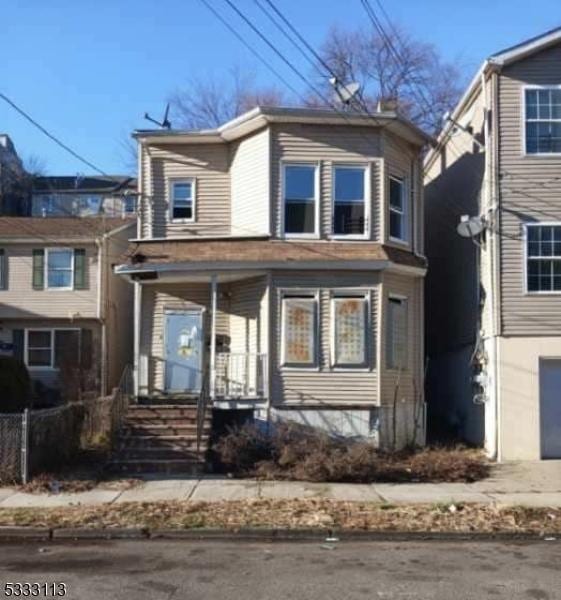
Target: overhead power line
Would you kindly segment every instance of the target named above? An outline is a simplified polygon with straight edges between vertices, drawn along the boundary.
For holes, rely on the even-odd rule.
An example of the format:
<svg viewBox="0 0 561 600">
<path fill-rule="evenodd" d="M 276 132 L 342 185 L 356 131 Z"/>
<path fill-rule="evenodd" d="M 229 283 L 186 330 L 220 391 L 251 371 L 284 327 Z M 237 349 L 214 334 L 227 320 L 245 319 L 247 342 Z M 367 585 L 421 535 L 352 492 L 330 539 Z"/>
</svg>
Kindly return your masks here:
<svg viewBox="0 0 561 600">
<path fill-rule="evenodd" d="M 56 144 L 72 156 L 98 173 L 106 177 L 111 177 L 104 171 L 75 151 L 44 127 L 17 104 L 3 93 L 0 93 L 0 98 L 3 100 L 22 116 Z"/>
</svg>

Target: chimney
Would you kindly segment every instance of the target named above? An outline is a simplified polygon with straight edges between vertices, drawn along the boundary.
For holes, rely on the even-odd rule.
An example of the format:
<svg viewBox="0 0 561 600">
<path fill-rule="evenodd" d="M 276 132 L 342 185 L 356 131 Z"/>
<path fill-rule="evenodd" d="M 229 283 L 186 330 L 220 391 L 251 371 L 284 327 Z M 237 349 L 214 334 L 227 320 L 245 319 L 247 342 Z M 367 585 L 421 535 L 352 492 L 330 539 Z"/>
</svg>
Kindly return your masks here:
<svg viewBox="0 0 561 600">
<path fill-rule="evenodd" d="M 397 112 L 399 104 L 399 101 L 397 97 L 388 97 L 378 99 L 377 112 Z"/>
</svg>

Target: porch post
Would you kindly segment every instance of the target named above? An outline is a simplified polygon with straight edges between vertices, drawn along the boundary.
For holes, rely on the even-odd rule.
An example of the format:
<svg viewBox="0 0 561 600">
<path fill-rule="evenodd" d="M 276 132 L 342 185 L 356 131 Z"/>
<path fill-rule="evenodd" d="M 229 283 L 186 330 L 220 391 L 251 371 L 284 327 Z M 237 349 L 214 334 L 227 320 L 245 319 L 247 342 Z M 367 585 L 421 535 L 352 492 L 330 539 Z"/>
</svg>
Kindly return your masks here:
<svg viewBox="0 0 561 600">
<path fill-rule="evenodd" d="M 216 368 L 216 323 L 217 301 L 217 277 L 215 273 L 211 277 L 211 329 L 210 352 L 210 396 L 211 400 L 215 400 Z"/>
</svg>

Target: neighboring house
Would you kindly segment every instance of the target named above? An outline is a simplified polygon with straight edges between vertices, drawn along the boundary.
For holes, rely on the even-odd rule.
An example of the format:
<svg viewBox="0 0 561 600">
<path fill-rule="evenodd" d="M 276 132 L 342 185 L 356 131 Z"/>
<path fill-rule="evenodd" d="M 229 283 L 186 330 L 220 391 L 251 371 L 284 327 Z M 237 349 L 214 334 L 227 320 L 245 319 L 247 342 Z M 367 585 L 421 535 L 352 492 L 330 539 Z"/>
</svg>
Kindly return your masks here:
<svg viewBox="0 0 561 600">
<path fill-rule="evenodd" d="M 147 401 L 196 398 L 207 392 L 216 411 L 246 410 L 265 420 L 288 419 L 314 425 L 342 435 L 366 437 L 385 448 L 423 440 L 423 279 L 427 268 L 423 253 L 423 217 L 421 149 L 430 139 L 416 127 L 393 112 L 377 112 L 374 117 L 325 110 L 258 107 L 212 131 L 136 131 L 140 154 L 138 239 L 133 240 L 130 261 L 115 270 L 135 282 L 135 359 L 137 396 Z"/>
<path fill-rule="evenodd" d="M 73 383 L 88 391 L 104 393 L 117 384 L 129 357 L 132 334 L 133 287 L 112 272 L 112 265 L 118 262 L 135 230 L 135 220 L 103 218 L 35 218 L 1 217 L 0 222 L 0 352 L 21 358 L 28 367 L 31 377 L 45 394 L 41 401 L 58 396 L 51 391 L 65 392 Z"/>
<path fill-rule="evenodd" d="M 10 137 L 6 134 L 0 134 L 0 215 L 24 215 L 23 208 L 29 193 L 30 179 L 24 168 L 21 160 Z"/>
<path fill-rule="evenodd" d="M 426 160 L 426 239 L 430 270 L 427 282 L 427 334 L 429 361 L 428 392 L 429 414 L 440 415 L 445 427 L 453 427 L 470 441 L 483 442 L 489 454 L 501 460 L 561 457 L 561 28 L 492 55 L 486 60 L 462 98 Z M 480 219 L 484 229 L 471 240 L 461 238 L 455 230 L 463 213 Z M 470 223 L 475 235 L 479 229 L 475 218 Z"/>
<path fill-rule="evenodd" d="M 47 176 L 34 178 L 29 212 L 29 216 L 62 217 L 66 216 L 85 217 L 95 216 L 120 217 L 126 215 L 134 215 L 136 211 L 136 179 L 126 176 L 77 176 Z"/>
</svg>

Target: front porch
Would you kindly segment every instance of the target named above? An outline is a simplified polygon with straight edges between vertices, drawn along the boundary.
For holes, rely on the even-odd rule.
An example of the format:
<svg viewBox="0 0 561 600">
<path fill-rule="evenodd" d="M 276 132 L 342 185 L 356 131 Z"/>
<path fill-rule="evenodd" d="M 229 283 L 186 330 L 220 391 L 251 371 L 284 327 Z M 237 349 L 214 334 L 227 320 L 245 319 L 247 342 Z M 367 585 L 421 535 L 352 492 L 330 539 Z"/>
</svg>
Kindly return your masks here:
<svg viewBox="0 0 561 600">
<path fill-rule="evenodd" d="M 162 277 L 157 280 L 137 283 L 137 309 L 138 321 L 136 351 L 136 366 L 137 374 L 135 395 L 139 398 L 181 401 L 195 400 L 204 395 L 215 407 L 224 408 L 248 407 L 266 402 L 269 396 L 269 350 L 268 346 L 269 326 L 269 288 L 267 274 L 248 273 L 196 274 Z"/>
</svg>

